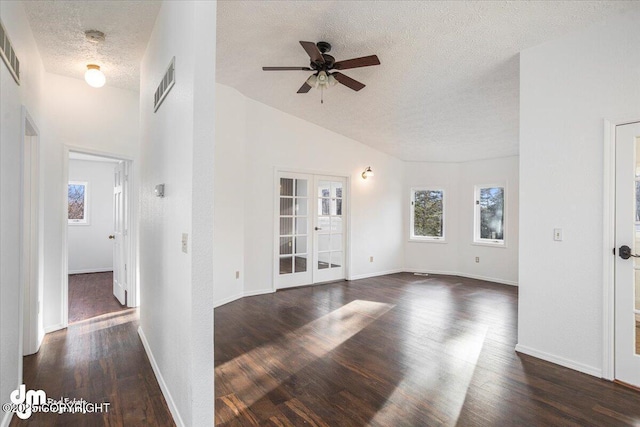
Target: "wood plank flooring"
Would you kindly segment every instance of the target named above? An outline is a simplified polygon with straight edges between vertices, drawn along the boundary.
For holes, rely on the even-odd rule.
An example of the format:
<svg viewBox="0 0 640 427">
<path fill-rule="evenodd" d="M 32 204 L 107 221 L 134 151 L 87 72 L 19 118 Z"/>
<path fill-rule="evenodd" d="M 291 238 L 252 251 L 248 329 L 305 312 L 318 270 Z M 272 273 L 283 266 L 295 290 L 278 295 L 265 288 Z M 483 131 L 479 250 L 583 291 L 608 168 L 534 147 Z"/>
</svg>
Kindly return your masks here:
<svg viewBox="0 0 640 427">
<path fill-rule="evenodd" d="M 517 330 L 517 288 L 468 279 L 440 276 L 423 277 L 402 273 L 377 278 L 295 289 L 240 300 L 215 309 L 215 390 L 216 424 L 220 426 L 428 426 L 432 425 L 485 426 L 593 426 L 640 425 L 640 394 L 627 388 L 514 352 Z"/>
<path fill-rule="evenodd" d="M 51 399 L 57 399 L 62 397 L 82 399 L 94 403 L 110 402 L 109 412 L 101 414 L 51 414 L 35 413 L 27 420 L 23 421 L 14 415 L 10 425 L 17 426 L 175 426 L 137 332 L 138 322 L 138 309 L 127 309 L 72 324 L 66 329 L 46 335 L 39 353 L 24 358 L 24 382 L 28 389 L 43 389 Z"/>
<path fill-rule="evenodd" d="M 77 274 L 69 275 L 69 323 L 85 320 L 103 314 L 126 310 L 127 306 L 121 306 L 113 294 L 113 272 L 103 272 L 101 273 Z"/>
</svg>

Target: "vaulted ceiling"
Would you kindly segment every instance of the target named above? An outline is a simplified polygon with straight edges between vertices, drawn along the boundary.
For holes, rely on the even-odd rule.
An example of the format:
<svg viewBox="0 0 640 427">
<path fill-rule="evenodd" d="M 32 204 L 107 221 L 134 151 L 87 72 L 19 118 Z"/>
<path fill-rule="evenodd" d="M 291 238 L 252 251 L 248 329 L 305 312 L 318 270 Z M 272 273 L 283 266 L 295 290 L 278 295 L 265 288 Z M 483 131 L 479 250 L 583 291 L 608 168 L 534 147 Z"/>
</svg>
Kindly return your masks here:
<svg viewBox="0 0 640 427">
<path fill-rule="evenodd" d="M 217 46 L 217 81 L 235 88 L 248 97 L 362 142 L 404 160 L 429 161 L 462 161 L 518 154 L 519 110 L 519 51 L 602 22 L 612 16 L 640 7 L 640 2 L 622 1 L 483 1 L 471 2 L 449 1 L 234 1 L 218 1 Z M 331 53 L 338 61 L 373 54 L 378 55 L 382 65 L 343 71 L 349 76 L 368 85 L 358 93 L 338 84 L 324 93 L 324 104 L 320 104 L 320 92 L 314 89 L 306 94 L 296 94 L 297 90 L 311 73 L 302 71 L 262 72 L 261 66 L 309 66 L 309 58 L 299 44 L 299 40 L 316 42 L 322 40 L 333 44 Z"/>
</svg>

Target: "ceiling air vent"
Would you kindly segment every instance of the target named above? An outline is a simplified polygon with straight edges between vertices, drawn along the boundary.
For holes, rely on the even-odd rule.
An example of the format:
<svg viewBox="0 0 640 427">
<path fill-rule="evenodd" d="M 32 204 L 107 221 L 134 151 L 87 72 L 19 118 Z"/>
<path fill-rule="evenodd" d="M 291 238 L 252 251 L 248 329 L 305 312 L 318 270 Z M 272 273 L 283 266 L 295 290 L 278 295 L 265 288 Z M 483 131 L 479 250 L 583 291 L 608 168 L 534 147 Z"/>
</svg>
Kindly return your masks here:
<svg viewBox="0 0 640 427">
<path fill-rule="evenodd" d="M 4 26 L 0 20 L 0 55 L 11 73 L 14 79 L 19 86 L 20 82 L 20 63 L 16 55 L 12 45 L 7 34 Z"/>
<path fill-rule="evenodd" d="M 163 78 L 154 94 L 154 112 L 156 112 L 160 106 L 175 83 L 175 57 L 173 57 Z"/>
</svg>

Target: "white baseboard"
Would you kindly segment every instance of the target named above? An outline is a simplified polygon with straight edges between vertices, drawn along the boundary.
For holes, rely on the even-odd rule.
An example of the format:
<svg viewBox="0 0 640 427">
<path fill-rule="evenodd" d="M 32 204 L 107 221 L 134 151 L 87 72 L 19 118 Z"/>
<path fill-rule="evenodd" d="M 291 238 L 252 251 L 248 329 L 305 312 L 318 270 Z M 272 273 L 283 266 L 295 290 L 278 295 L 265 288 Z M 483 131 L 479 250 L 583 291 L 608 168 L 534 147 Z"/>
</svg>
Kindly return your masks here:
<svg viewBox="0 0 640 427">
<path fill-rule="evenodd" d="M 178 427 L 186 427 L 180 416 L 179 412 L 157 364 L 145 335 L 141 327 L 139 327 L 138 332 L 144 348 L 149 360 L 163 395 L 166 401 L 174 421 Z"/>
<path fill-rule="evenodd" d="M 216 308 L 224 305 L 239 299 L 243 297 L 245 293 L 239 293 L 237 294 L 214 302 L 214 308 Z"/>
<path fill-rule="evenodd" d="M 113 271 L 113 267 L 108 267 L 110 268 L 87 269 L 81 270 L 69 270 L 68 273 L 69 275 L 78 274 L 98 273 L 105 272 L 111 272 Z"/>
<path fill-rule="evenodd" d="M 64 324 L 60 323 L 55 325 L 45 326 L 44 330 L 45 334 L 46 334 L 60 330 L 65 328 Z"/>
<path fill-rule="evenodd" d="M 261 295 L 266 294 L 273 293 L 276 291 L 273 289 L 264 289 L 262 290 L 258 290 L 246 292 L 243 295 L 243 297 L 247 297 Z"/>
<path fill-rule="evenodd" d="M 571 369 L 590 375 L 600 378 L 602 378 L 602 370 L 598 368 L 590 366 L 577 362 L 558 356 L 554 355 L 525 346 L 517 344 L 515 348 L 516 351 L 531 356 Z"/>
<path fill-rule="evenodd" d="M 398 273 L 406 271 L 403 269 L 392 269 L 394 270 L 389 270 L 380 272 L 368 273 L 356 275 L 351 275 L 347 280 L 351 281 L 354 280 L 358 280 L 368 278 L 381 276 Z"/>
<path fill-rule="evenodd" d="M 473 279 L 481 280 L 486 281 L 513 286 L 518 286 L 518 282 L 497 278 L 483 276 L 465 273 L 460 272 L 446 271 L 431 270 L 419 269 L 413 269 L 410 268 L 402 270 L 406 272 L 417 273 L 424 273 L 442 275 L 456 276 Z"/>
</svg>

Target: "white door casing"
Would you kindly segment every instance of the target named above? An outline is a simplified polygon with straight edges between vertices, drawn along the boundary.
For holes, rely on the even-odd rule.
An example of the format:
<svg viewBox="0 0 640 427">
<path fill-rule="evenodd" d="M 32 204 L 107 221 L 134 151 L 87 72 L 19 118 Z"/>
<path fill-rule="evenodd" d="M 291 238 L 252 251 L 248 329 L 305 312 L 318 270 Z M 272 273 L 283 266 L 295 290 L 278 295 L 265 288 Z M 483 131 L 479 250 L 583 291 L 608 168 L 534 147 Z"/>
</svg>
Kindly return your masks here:
<svg viewBox="0 0 640 427">
<path fill-rule="evenodd" d="M 640 122 L 616 126 L 615 149 L 615 245 L 616 249 L 615 266 L 615 322 L 614 343 L 615 379 L 640 388 L 640 356 L 636 350 L 637 331 L 636 324 L 636 312 L 640 313 L 640 301 L 637 290 L 640 286 L 640 259 L 633 256 L 640 253 Z M 630 257 L 626 257 L 623 246 L 627 246 Z"/>
<path fill-rule="evenodd" d="M 114 170 L 114 193 L 113 207 L 114 233 L 111 237 L 113 241 L 113 294 L 123 306 L 126 304 L 126 283 L 127 279 L 125 257 L 125 246 L 126 206 L 125 187 L 126 175 L 126 166 L 125 162 L 121 161 L 116 166 Z"/>
</svg>

